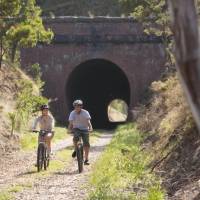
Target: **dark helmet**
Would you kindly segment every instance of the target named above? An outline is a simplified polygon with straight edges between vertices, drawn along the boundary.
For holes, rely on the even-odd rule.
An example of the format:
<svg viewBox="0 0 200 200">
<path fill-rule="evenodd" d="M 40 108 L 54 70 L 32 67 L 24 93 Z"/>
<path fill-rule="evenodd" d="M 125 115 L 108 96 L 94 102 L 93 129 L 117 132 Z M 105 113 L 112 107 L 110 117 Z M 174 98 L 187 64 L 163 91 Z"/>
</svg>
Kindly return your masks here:
<svg viewBox="0 0 200 200">
<path fill-rule="evenodd" d="M 40 109 L 41 111 L 45 109 L 49 109 L 49 106 L 46 104 L 42 105 L 41 104 Z"/>
<path fill-rule="evenodd" d="M 73 103 L 74 108 L 77 104 L 78 105 L 82 106 L 83 105 L 83 101 L 81 100 L 75 100 Z"/>
</svg>

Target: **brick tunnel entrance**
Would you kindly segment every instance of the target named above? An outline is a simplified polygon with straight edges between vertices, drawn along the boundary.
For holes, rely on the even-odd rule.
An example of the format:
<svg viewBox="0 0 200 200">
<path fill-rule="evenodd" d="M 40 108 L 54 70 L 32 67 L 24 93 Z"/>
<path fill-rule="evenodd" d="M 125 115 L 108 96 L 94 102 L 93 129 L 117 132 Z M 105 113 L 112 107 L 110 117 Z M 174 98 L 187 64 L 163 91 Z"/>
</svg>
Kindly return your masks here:
<svg viewBox="0 0 200 200">
<path fill-rule="evenodd" d="M 129 105 L 130 101 L 130 88 L 128 80 L 126 76 L 122 70 L 118 66 L 111 62 L 103 59 L 94 59 L 85 62 L 79 65 L 74 69 L 70 75 L 66 85 L 66 98 L 68 105 L 68 107 L 72 109 L 72 102 L 76 99 L 82 99 L 84 103 L 84 108 L 88 110 L 92 117 L 92 123 L 94 128 L 103 129 L 110 129 L 115 127 L 119 123 L 110 122 L 108 116 L 107 110 L 108 106 L 112 100 L 116 99 L 120 99 L 124 101 Z"/>
</svg>

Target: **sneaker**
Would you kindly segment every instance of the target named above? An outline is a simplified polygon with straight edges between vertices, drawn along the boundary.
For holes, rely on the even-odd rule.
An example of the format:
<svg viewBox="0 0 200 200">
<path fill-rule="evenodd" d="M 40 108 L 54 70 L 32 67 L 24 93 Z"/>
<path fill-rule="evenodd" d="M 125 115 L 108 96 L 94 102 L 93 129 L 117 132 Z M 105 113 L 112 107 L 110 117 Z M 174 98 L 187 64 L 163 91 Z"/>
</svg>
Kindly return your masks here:
<svg viewBox="0 0 200 200">
<path fill-rule="evenodd" d="M 90 165 L 89 160 L 85 160 L 84 163 L 84 165 Z"/>
<path fill-rule="evenodd" d="M 76 151 L 74 150 L 72 154 L 72 157 L 75 158 L 76 156 Z"/>
</svg>

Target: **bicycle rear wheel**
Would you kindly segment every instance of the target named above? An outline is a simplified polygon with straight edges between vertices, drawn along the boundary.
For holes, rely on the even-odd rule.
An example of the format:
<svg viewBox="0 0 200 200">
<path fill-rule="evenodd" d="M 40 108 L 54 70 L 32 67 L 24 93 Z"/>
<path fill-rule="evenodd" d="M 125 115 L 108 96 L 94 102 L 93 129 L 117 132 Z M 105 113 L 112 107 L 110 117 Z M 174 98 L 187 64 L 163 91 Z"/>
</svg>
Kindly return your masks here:
<svg viewBox="0 0 200 200">
<path fill-rule="evenodd" d="M 83 171 L 83 148 L 82 144 L 79 144 L 76 151 L 77 155 L 78 167 L 79 174 L 80 173 Z"/>
<path fill-rule="evenodd" d="M 39 144 L 37 152 L 37 170 L 39 173 L 42 169 L 43 163 L 43 151 L 44 147 L 43 144 Z"/>
</svg>

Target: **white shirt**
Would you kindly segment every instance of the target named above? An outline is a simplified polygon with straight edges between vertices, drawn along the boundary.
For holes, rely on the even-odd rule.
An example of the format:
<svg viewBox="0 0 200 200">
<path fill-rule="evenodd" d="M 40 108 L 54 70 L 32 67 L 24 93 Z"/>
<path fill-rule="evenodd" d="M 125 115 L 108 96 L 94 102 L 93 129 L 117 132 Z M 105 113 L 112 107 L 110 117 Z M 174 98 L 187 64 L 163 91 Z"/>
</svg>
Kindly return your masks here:
<svg viewBox="0 0 200 200">
<path fill-rule="evenodd" d="M 80 113 L 77 113 L 75 110 L 70 113 L 69 117 L 69 121 L 72 121 L 73 127 L 73 128 L 77 128 L 81 130 L 88 130 L 89 128 L 88 124 L 88 120 L 92 119 L 91 118 L 91 117 L 88 111 L 87 111 L 83 109 L 81 109 Z"/>
</svg>

